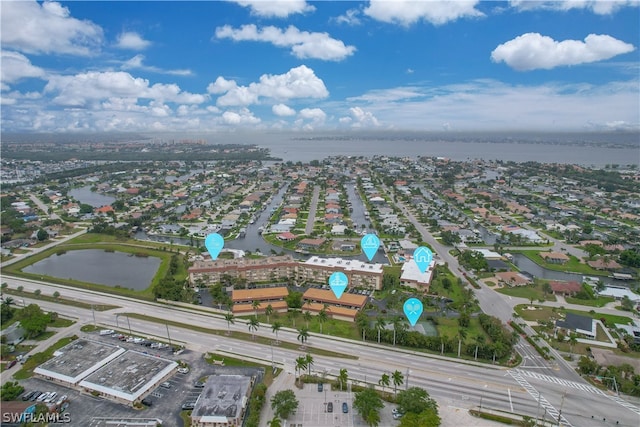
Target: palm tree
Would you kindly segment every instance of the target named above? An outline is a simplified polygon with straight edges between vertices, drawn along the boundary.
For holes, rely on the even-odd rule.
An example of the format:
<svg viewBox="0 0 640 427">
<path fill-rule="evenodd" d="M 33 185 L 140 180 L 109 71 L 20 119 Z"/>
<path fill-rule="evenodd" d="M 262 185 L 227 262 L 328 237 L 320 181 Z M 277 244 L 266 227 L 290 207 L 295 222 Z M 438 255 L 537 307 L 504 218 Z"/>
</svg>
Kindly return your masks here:
<svg viewBox="0 0 640 427">
<path fill-rule="evenodd" d="M 318 312 L 318 321 L 320 325 L 320 332 L 322 335 L 323 331 L 323 324 L 328 318 L 327 310 L 324 308 Z"/>
<path fill-rule="evenodd" d="M 458 358 L 460 358 L 461 348 L 462 343 L 467 336 L 467 332 L 466 329 L 462 328 L 459 328 L 458 333 L 458 339 L 459 343 L 458 348 Z"/>
<path fill-rule="evenodd" d="M 274 416 L 271 420 L 270 419 L 267 423 L 269 427 L 282 427 L 282 423 L 280 419 L 275 415 Z"/>
<path fill-rule="evenodd" d="M 252 339 L 255 340 L 255 331 L 257 331 L 259 326 L 259 322 L 257 318 L 258 317 L 254 317 L 249 320 L 248 325 L 249 330 L 252 332 Z"/>
<path fill-rule="evenodd" d="M 309 327 L 309 321 L 310 321 L 312 317 L 311 313 L 308 310 L 303 313 L 303 318 L 306 322 L 306 326 L 308 330 Z"/>
<path fill-rule="evenodd" d="M 298 374 L 298 376 L 300 372 L 306 369 L 307 365 L 306 364 L 306 358 L 305 356 L 301 356 L 297 358 L 296 357 L 295 363 L 296 361 L 295 369 Z"/>
<path fill-rule="evenodd" d="M 230 335 L 230 324 L 234 324 L 235 323 L 234 318 L 235 320 L 235 316 L 230 312 L 228 312 L 224 317 L 227 322 L 228 326 L 228 331 L 227 335 Z"/>
<path fill-rule="evenodd" d="M 310 376 L 311 374 L 311 368 L 314 362 L 314 360 L 310 353 L 307 353 L 305 357 L 305 361 L 307 365 L 308 373 Z"/>
<path fill-rule="evenodd" d="M 270 315 L 273 314 L 274 310 L 271 304 L 270 304 L 266 307 L 265 312 L 265 314 L 267 318 L 267 323 L 270 323 L 269 318 Z"/>
<path fill-rule="evenodd" d="M 307 328 L 303 327 L 299 329 L 298 330 L 298 334 L 297 338 L 300 342 L 301 341 L 302 346 L 304 347 L 305 342 L 307 341 L 309 337 L 309 333 Z"/>
<path fill-rule="evenodd" d="M 440 338 L 441 344 L 441 355 L 443 355 L 445 347 L 445 345 L 448 341 L 448 337 L 446 335 L 442 335 Z"/>
<path fill-rule="evenodd" d="M 377 330 L 378 338 L 378 344 L 380 344 L 381 335 L 381 331 L 385 328 L 386 324 L 386 322 L 384 318 L 380 316 L 379 315 L 376 319 L 375 328 Z"/>
<path fill-rule="evenodd" d="M 261 305 L 260 301 L 257 300 L 253 300 L 252 303 L 252 307 L 254 310 L 254 314 L 257 318 L 257 311 L 258 309 Z"/>
<path fill-rule="evenodd" d="M 297 316 L 298 312 L 298 311 L 294 309 L 295 310 L 289 311 L 288 316 L 291 320 L 292 321 L 292 325 L 295 329 L 295 320 Z"/>
<path fill-rule="evenodd" d="M 341 392 L 343 390 L 343 386 L 346 385 L 346 384 L 348 380 L 348 376 L 347 369 L 343 368 L 341 368 L 339 374 L 338 379 L 340 383 Z"/>
<path fill-rule="evenodd" d="M 276 335 L 276 343 L 278 343 L 278 331 L 281 329 L 282 325 L 280 322 L 277 321 L 273 323 L 272 328 L 272 333 L 273 331 Z"/>
<path fill-rule="evenodd" d="M 577 343 L 577 334 L 573 332 L 569 334 L 570 350 L 570 358 L 572 359 L 573 346 Z"/>
<path fill-rule="evenodd" d="M 394 347 L 396 344 L 396 340 L 398 329 L 401 332 L 405 330 L 406 326 L 401 316 L 395 316 L 392 321 L 393 327 L 393 343 Z"/>
<path fill-rule="evenodd" d="M 394 395 L 397 395 L 397 387 L 403 384 L 404 382 L 404 377 L 402 373 L 398 370 L 397 370 L 392 373 L 391 377 L 394 385 Z"/>
<path fill-rule="evenodd" d="M 475 345 L 474 359 L 477 360 L 477 356 L 479 347 L 485 342 L 485 338 L 484 335 L 479 335 L 475 337 L 475 341 L 476 347 Z"/>
<path fill-rule="evenodd" d="M 378 382 L 379 385 L 382 386 L 383 390 L 383 394 L 384 393 L 385 386 L 386 387 L 390 386 L 390 381 L 391 379 L 389 374 L 385 373 L 383 373 L 380 380 Z"/>
</svg>

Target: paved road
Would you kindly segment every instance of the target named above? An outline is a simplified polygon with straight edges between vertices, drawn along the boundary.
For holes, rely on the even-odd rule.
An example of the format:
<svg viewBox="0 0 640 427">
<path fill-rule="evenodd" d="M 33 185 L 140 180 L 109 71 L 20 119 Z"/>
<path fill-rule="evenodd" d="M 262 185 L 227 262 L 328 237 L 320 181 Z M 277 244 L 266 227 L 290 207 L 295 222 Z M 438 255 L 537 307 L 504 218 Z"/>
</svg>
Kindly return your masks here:
<svg viewBox="0 0 640 427">
<path fill-rule="evenodd" d="M 314 186 L 311 202 L 310 203 L 309 212 L 305 229 L 305 233 L 308 237 L 313 231 L 315 219 L 319 198 L 320 186 Z"/>
<path fill-rule="evenodd" d="M 29 196 L 30 198 L 43 212 L 48 213 L 49 211 L 49 207 L 43 202 L 34 194 L 30 194 Z M 52 210 L 48 217 L 51 219 L 57 219 L 61 220 L 61 218 L 56 214 Z"/>
<path fill-rule="evenodd" d="M 559 379 L 551 372 L 532 369 L 511 370 L 470 363 L 459 363 L 454 359 L 444 358 L 367 343 L 312 334 L 307 344 L 311 346 L 359 356 L 359 359 L 339 359 L 314 355 L 314 371 L 336 376 L 340 368 L 347 368 L 350 378 L 360 382 L 376 383 L 382 373 L 398 370 L 406 375 L 409 385 L 423 386 L 439 401 L 451 406 L 470 408 L 478 405 L 532 415 L 547 413 L 557 417 L 561 405 L 565 425 L 590 426 L 591 416 L 614 420 L 625 426 L 636 426 L 640 410 L 636 405 L 630 408 L 626 401 L 618 402 L 609 394 L 600 392 L 584 383 Z M 169 318 L 178 322 L 223 330 L 228 326 L 222 317 L 110 295 L 19 279 L 5 278 L 11 288 L 21 285 L 27 290 L 41 289 L 44 294 L 52 294 L 56 289 L 66 298 L 98 300 L 104 304 L 120 305 L 120 309 L 94 313 L 99 324 L 112 328 L 116 327 L 116 313 L 147 313 L 159 318 Z M 170 326 L 171 340 L 180 342 L 197 351 L 219 351 L 251 357 L 271 363 L 271 346 L 231 339 L 223 335 L 208 335 Z M 35 301 L 47 310 L 53 310 L 63 315 L 79 318 L 81 323 L 91 323 L 93 319 L 91 311 L 49 302 Z M 144 336 L 167 337 L 166 325 L 130 319 L 131 328 Z M 273 361 L 284 367 L 286 372 L 293 372 L 295 358 L 304 352 L 273 347 Z M 296 342 L 297 332 L 292 330 L 281 330 L 278 335 L 281 341 Z M 239 321 L 230 328 L 247 333 L 246 323 Z M 257 331 L 271 337 L 271 330 L 266 324 Z M 123 316 L 119 316 L 120 329 L 125 329 Z M 542 397 L 538 406 L 538 392 Z"/>
</svg>

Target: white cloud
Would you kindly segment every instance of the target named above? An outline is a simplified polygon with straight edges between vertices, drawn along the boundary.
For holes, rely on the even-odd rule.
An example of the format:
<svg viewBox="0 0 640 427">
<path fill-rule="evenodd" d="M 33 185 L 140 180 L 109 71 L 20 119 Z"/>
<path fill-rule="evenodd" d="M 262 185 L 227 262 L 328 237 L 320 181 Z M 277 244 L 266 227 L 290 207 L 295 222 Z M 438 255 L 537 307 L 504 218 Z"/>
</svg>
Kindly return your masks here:
<svg viewBox="0 0 640 427">
<path fill-rule="evenodd" d="M 267 42 L 279 47 L 284 47 L 291 48 L 292 54 L 298 58 L 311 58 L 325 60 L 338 61 L 342 60 L 351 55 L 355 52 L 356 48 L 352 46 L 346 46 L 342 41 L 332 38 L 326 33 L 312 33 L 305 31 L 301 31 L 294 26 L 290 26 L 285 30 L 273 26 L 269 26 L 259 29 L 254 24 L 248 24 L 236 29 L 228 25 L 216 28 L 215 36 L 219 39 L 229 38 L 235 41 L 252 41 Z"/>
<path fill-rule="evenodd" d="M 8 87 L 8 84 L 13 83 L 24 78 L 44 78 L 45 74 L 44 70 L 31 64 L 30 60 L 25 56 L 17 52 L 2 50 L 0 53 L 0 64 L 3 64 L 0 68 L 0 80 L 3 88 Z"/>
<path fill-rule="evenodd" d="M 397 0 L 393 1 L 385 0 L 370 0 L 370 4 L 363 12 L 372 18 L 383 22 L 399 24 L 404 26 L 408 26 L 422 20 L 426 21 L 434 25 L 442 25 L 460 18 L 471 17 L 480 17 L 485 15 L 474 7 L 478 4 L 478 0 L 430 0 L 426 1 L 406 0 Z"/>
<path fill-rule="evenodd" d="M 334 21 L 340 24 L 354 25 L 360 25 L 361 22 L 358 16 L 360 14 L 360 10 L 356 9 L 349 9 L 344 14 L 334 18 Z"/>
<path fill-rule="evenodd" d="M 298 115 L 302 119 L 312 120 L 315 122 L 323 122 L 327 118 L 327 114 L 319 108 L 303 108 Z"/>
<path fill-rule="evenodd" d="M 292 108 L 284 104 L 277 104 L 272 106 L 272 111 L 275 115 L 283 117 L 286 116 L 292 116 L 296 114 L 296 111 Z"/>
<path fill-rule="evenodd" d="M 550 131 L 581 130 L 605 127 L 606 123 L 624 122 L 629 127 L 640 131 L 640 91 L 635 78 L 625 82 L 614 82 L 598 86 L 587 84 L 563 85 L 557 84 L 527 85 L 512 85 L 493 80 L 477 80 L 459 84 L 435 87 L 412 87 L 403 92 L 411 95 L 403 99 L 397 97 L 402 88 L 392 88 L 388 97 L 382 89 L 350 100 L 351 105 L 358 102 L 382 122 L 399 129 L 441 130 L 444 123 L 448 123 L 452 130 L 535 130 L 544 129 Z"/>
<path fill-rule="evenodd" d="M 315 7 L 311 5 L 307 4 L 305 0 L 230 0 L 244 7 L 249 7 L 252 14 L 264 17 L 272 17 L 285 18 L 292 14 L 312 12 L 315 11 Z"/>
<path fill-rule="evenodd" d="M 259 118 L 255 117 L 251 111 L 245 108 L 244 108 L 237 112 L 227 111 L 222 114 L 222 120 L 224 124 L 231 125 L 254 125 L 260 123 L 261 121 Z"/>
<path fill-rule="evenodd" d="M 635 50 L 634 46 L 607 35 L 599 35 L 591 34 L 586 37 L 584 42 L 577 40 L 566 40 L 558 42 L 547 36 L 543 36 L 538 33 L 527 33 L 500 45 L 492 52 L 491 57 L 494 62 L 504 62 L 511 67 L 520 71 L 525 71 L 537 69 L 551 69 L 559 66 L 576 65 L 604 60 Z"/>
<path fill-rule="evenodd" d="M 381 125 L 378 120 L 370 111 L 365 111 L 359 107 L 353 107 L 349 109 L 352 120 L 352 127 L 377 127 Z"/>
<path fill-rule="evenodd" d="M 2 1 L 0 17 L 0 36 L 4 48 L 9 48 L 28 53 L 43 54 L 65 54 L 87 56 L 95 54 L 99 49 L 103 40 L 103 31 L 99 26 L 89 21 L 76 19 L 70 16 L 69 9 L 56 2 L 17 1 Z"/>
<path fill-rule="evenodd" d="M 154 66 L 145 65 L 143 62 L 146 56 L 139 54 L 126 61 L 121 65 L 121 69 L 125 70 L 138 69 L 149 72 L 171 75 L 188 76 L 193 74 L 191 70 L 185 69 L 171 69 L 167 70 Z"/>
<path fill-rule="evenodd" d="M 207 92 L 211 94 L 218 94 L 226 92 L 235 88 L 237 88 L 237 83 L 233 80 L 227 80 L 223 77 L 219 76 L 214 83 L 210 83 L 207 88 Z"/>
<path fill-rule="evenodd" d="M 116 47 L 121 49 L 136 50 L 143 50 L 150 46 L 151 42 L 143 39 L 138 33 L 134 32 L 124 32 L 119 35 L 117 40 Z"/>
<path fill-rule="evenodd" d="M 297 98 L 325 98 L 329 94 L 322 80 L 317 77 L 312 69 L 303 65 L 290 69 L 287 73 L 279 75 L 261 75 L 259 82 L 252 83 L 248 86 L 238 86 L 235 81 L 230 81 L 220 77 L 212 84 L 208 86 L 209 93 L 226 93 L 218 98 L 217 106 L 244 106 L 258 103 L 260 97 L 282 100 L 287 100 Z"/>
<path fill-rule="evenodd" d="M 561 0 L 547 1 L 515 0 L 511 0 L 510 5 L 515 8 L 524 11 L 538 9 L 565 11 L 576 9 L 583 9 L 591 11 L 596 14 L 601 15 L 607 15 L 612 14 L 625 7 L 639 7 L 640 1 L 636 0 Z"/>
<path fill-rule="evenodd" d="M 186 104 L 197 104 L 205 102 L 207 97 L 203 95 L 184 92 L 175 84 L 164 84 L 158 83 L 150 86 L 148 79 L 136 78 L 125 72 L 92 72 L 94 71 L 70 76 L 52 76 L 45 87 L 45 93 L 54 95 L 53 102 L 60 105 L 82 107 L 88 107 L 100 101 L 112 98 L 139 99 L 150 99 L 163 102 L 174 102 Z"/>
</svg>

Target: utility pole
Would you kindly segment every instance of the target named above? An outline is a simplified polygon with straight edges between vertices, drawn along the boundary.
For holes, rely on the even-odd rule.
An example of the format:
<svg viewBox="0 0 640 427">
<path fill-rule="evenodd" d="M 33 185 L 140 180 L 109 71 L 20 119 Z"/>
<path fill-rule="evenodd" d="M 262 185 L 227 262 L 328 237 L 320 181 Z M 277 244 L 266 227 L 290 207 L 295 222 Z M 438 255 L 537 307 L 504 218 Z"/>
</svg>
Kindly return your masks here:
<svg viewBox="0 0 640 427">
<path fill-rule="evenodd" d="M 562 413 L 563 406 L 564 402 L 567 392 L 565 391 L 562 396 L 560 408 L 559 410 L 557 423 L 558 427 L 559 427 L 561 423 Z"/>
<path fill-rule="evenodd" d="M 96 326 L 96 322 L 94 306 L 92 303 L 91 307 L 93 319 L 94 328 Z"/>
<path fill-rule="evenodd" d="M 127 320 L 129 332 L 130 337 L 132 334 L 130 323 L 129 315 L 127 313 Z"/>
</svg>

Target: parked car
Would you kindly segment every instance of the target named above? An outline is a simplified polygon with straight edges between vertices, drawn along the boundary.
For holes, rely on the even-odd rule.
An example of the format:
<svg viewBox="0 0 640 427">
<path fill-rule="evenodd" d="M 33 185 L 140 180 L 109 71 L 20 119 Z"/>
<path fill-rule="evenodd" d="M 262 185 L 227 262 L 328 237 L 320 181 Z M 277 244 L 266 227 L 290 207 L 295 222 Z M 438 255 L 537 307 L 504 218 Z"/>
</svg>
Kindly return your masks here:
<svg viewBox="0 0 640 427">
<path fill-rule="evenodd" d="M 29 400 L 30 401 L 36 401 L 39 396 L 43 394 L 42 393 L 41 391 L 35 391 L 34 393 Z"/>
<path fill-rule="evenodd" d="M 150 407 L 154 404 L 153 403 L 151 400 L 144 398 L 146 399 L 142 399 L 141 403 L 146 406 Z"/>
<path fill-rule="evenodd" d="M 8 369 L 16 365 L 17 364 L 17 360 L 13 359 L 15 360 L 10 361 L 7 365 L 7 369 Z"/>
<path fill-rule="evenodd" d="M 182 374 L 186 374 L 189 373 L 189 368 L 183 367 L 178 369 L 178 372 Z"/>
<path fill-rule="evenodd" d="M 332 402 L 328 402 L 327 405 L 327 412 L 332 413 L 333 411 L 333 404 Z"/>
<path fill-rule="evenodd" d="M 190 410 L 194 409 L 195 405 L 196 402 L 186 402 L 182 405 L 182 409 L 185 410 Z"/>
<path fill-rule="evenodd" d="M 29 391 L 22 396 L 22 400 L 24 401 L 28 401 L 36 392 L 37 391 Z"/>
<path fill-rule="evenodd" d="M 168 389 L 172 388 L 171 387 L 171 383 L 167 382 L 162 382 L 164 383 L 160 384 L 160 387 Z"/>
<path fill-rule="evenodd" d="M 322 392 L 323 390 L 323 383 L 318 383 L 317 388 L 318 392 Z"/>
<path fill-rule="evenodd" d="M 348 413 L 348 406 L 347 402 L 343 402 L 342 405 L 342 412 L 344 413 Z"/>
</svg>

